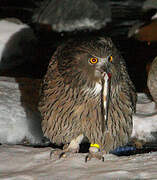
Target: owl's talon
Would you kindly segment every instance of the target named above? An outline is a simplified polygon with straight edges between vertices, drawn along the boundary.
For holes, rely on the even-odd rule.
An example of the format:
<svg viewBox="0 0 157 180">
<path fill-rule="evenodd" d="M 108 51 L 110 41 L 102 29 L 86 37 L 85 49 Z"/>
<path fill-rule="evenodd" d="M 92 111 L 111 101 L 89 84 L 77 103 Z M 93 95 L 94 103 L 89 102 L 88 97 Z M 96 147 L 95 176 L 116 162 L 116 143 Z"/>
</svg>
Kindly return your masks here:
<svg viewBox="0 0 157 180">
<path fill-rule="evenodd" d="M 52 150 L 50 154 L 50 158 L 53 152 L 55 151 L 55 152 L 54 154 L 59 156 L 59 159 L 63 157 L 67 157 L 69 153 L 70 154 L 78 153 L 80 148 L 80 143 L 81 143 L 83 138 L 84 138 L 83 134 L 80 134 L 77 138 L 73 139 L 70 143 L 66 144 L 63 146 L 63 150 L 57 149 L 58 150 Z"/>
<path fill-rule="evenodd" d="M 59 158 L 59 159 L 63 157 L 64 157 L 64 156 L 66 152 L 64 150 L 58 149 L 54 149 L 56 150 L 51 150 L 50 155 L 50 159 L 52 157 L 52 153 L 53 154 Z"/>
<path fill-rule="evenodd" d="M 59 159 L 63 157 L 66 157 L 66 151 L 65 153 L 64 151 L 59 154 Z"/>
<path fill-rule="evenodd" d="M 59 151 L 62 151 L 59 149 L 53 149 L 52 151 L 51 149 L 50 156 L 50 160 L 52 156 L 52 154 L 57 155 Z"/>
<path fill-rule="evenodd" d="M 68 148 L 69 144 L 65 144 L 63 147 L 63 150 L 66 150 Z"/>
<path fill-rule="evenodd" d="M 103 160 L 101 161 L 104 162 L 104 158 L 102 153 L 98 152 L 99 153 L 89 153 L 85 158 L 85 162 L 89 161 L 93 158 L 95 158 L 99 160 Z"/>
<path fill-rule="evenodd" d="M 67 157 L 71 154 L 78 153 L 78 149 L 66 149 L 60 150 L 62 149 L 57 149 L 55 150 L 51 150 L 50 155 L 50 159 L 52 157 L 52 153 L 53 154 L 59 158 L 57 159 L 61 159 L 63 156 L 63 158 Z"/>
<path fill-rule="evenodd" d="M 88 154 L 85 158 L 85 162 L 90 161 L 91 160 L 91 156 Z"/>
</svg>

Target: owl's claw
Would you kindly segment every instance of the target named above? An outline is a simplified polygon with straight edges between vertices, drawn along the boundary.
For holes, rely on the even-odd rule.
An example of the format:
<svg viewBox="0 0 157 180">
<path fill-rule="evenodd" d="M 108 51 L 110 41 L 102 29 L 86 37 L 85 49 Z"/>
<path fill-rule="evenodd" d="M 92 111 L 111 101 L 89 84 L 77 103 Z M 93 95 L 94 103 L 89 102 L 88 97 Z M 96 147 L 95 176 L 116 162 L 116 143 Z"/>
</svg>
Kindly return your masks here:
<svg viewBox="0 0 157 180">
<path fill-rule="evenodd" d="M 103 160 L 101 161 L 104 162 L 104 158 L 102 153 L 100 152 L 96 152 L 98 153 L 89 153 L 85 158 L 85 162 L 89 161 L 93 158 L 95 158 L 99 160 Z"/>
<path fill-rule="evenodd" d="M 58 151 L 57 152 L 61 149 L 52 149 L 50 152 L 50 160 L 53 154 L 57 154 L 54 152 Z"/>
<path fill-rule="evenodd" d="M 50 155 L 50 159 L 52 156 L 53 155 L 54 155 L 58 157 L 60 159 L 62 156 L 63 158 L 65 153 L 64 150 L 58 149 L 54 149 L 56 150 L 51 150 Z"/>
<path fill-rule="evenodd" d="M 79 151 L 79 149 L 78 148 L 74 149 L 66 148 L 63 147 L 63 150 L 59 149 L 52 150 L 50 153 L 50 158 L 51 158 L 53 153 L 54 155 L 58 156 L 59 159 L 63 157 L 64 157 L 64 158 L 69 156 L 71 154 L 78 153 Z"/>
<path fill-rule="evenodd" d="M 63 150 L 59 150 L 61 149 L 51 151 L 50 156 L 51 157 L 53 152 L 56 151 L 55 154 L 58 155 L 59 155 L 59 159 L 63 157 L 65 157 L 69 155 L 69 154 L 78 153 L 80 148 L 80 144 L 82 141 L 84 137 L 83 133 L 82 135 L 81 133 L 79 136 L 71 141 L 70 144 L 65 144 L 63 148 Z"/>
<path fill-rule="evenodd" d="M 64 152 L 64 151 L 59 154 L 59 159 L 63 157 L 66 157 L 67 152 Z"/>
<path fill-rule="evenodd" d="M 104 156 L 103 155 L 107 153 L 104 151 L 100 151 L 100 149 L 99 148 L 95 146 L 91 146 L 89 149 L 89 153 L 85 158 L 85 162 L 89 161 L 93 158 L 95 158 L 99 160 L 102 160 L 104 163 Z"/>
</svg>

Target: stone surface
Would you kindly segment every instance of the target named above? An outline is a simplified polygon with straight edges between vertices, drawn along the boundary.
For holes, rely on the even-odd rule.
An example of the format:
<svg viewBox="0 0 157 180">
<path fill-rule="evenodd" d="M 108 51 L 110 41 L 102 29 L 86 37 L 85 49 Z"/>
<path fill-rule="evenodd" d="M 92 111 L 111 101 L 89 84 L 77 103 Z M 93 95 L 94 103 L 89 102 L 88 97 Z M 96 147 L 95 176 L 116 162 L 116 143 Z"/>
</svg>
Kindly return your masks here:
<svg viewBox="0 0 157 180">
<path fill-rule="evenodd" d="M 151 65 L 149 70 L 147 83 L 150 93 L 152 96 L 152 97 L 157 104 L 157 56 L 153 61 Z"/>
<path fill-rule="evenodd" d="M 0 179 L 7 180 L 30 180 L 34 179 L 43 180 L 43 179 L 48 180 L 71 180 L 75 179 L 80 180 L 96 180 L 94 179 L 101 180 L 137 180 L 148 180 L 157 179 L 157 152 L 146 154 L 139 155 L 118 157 L 110 154 L 104 156 L 104 162 L 96 159 L 93 159 L 85 164 L 85 158 L 86 154 L 80 153 L 71 155 L 67 158 L 58 159 L 54 154 L 50 160 L 50 154 L 51 148 L 35 148 L 13 145 L 14 146 L 6 145 L 2 145 L 0 148 Z"/>
</svg>

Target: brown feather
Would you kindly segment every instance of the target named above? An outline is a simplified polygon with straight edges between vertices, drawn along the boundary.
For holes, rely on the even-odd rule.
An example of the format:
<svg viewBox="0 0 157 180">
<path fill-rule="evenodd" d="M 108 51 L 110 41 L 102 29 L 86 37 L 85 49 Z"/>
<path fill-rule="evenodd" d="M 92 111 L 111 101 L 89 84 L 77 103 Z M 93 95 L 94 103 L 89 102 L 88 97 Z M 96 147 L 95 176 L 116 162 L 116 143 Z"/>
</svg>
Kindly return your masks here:
<svg viewBox="0 0 157 180">
<path fill-rule="evenodd" d="M 42 128 L 44 133 L 53 143 L 60 144 L 65 144 L 70 142 L 81 134 L 87 137 L 90 142 L 99 144 L 101 149 L 103 149 L 107 152 L 127 143 L 132 131 L 132 115 L 135 111 L 136 95 L 134 87 L 128 75 L 124 61 L 110 39 L 106 38 L 98 38 L 93 40 L 77 41 L 70 41 L 58 48 L 51 60 L 46 74 L 43 80 L 39 107 L 42 117 Z M 105 122 L 104 114 L 102 112 L 102 99 L 101 92 L 97 92 L 94 90 L 96 83 L 100 83 L 101 77 L 95 75 L 95 66 L 90 66 L 88 63 L 88 57 L 97 56 L 101 58 L 104 58 L 111 54 L 113 57 L 113 63 L 104 62 L 107 66 L 106 70 L 112 74 L 110 82 L 111 84 L 109 104 L 108 119 L 107 126 L 108 124 L 108 131 L 102 129 L 102 118 Z"/>
</svg>

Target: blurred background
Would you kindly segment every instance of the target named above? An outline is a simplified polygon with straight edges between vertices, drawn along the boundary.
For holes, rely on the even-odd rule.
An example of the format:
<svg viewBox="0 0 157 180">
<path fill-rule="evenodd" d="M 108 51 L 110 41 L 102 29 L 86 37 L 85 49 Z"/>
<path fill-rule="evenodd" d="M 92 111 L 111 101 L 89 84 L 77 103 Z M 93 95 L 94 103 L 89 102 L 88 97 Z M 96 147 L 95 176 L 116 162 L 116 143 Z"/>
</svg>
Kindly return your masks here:
<svg viewBox="0 0 157 180">
<path fill-rule="evenodd" d="M 25 77 L 42 78 L 46 71 L 49 60 L 55 50 L 59 45 L 61 43 L 70 38 L 83 36 L 107 36 L 111 37 L 124 58 L 126 62 L 130 76 L 138 92 L 142 92 L 147 91 L 147 76 L 150 64 L 157 54 L 157 0 L 118 0 L 69 0 L 7 0 L 0 0 L 0 45 L 1 49 L 0 64 L 0 76 Z M 5 35 L 8 38 L 4 38 L 4 33 L 6 34 L 16 24 L 21 28 L 11 34 Z M 17 43 L 13 43 L 13 41 L 17 41 Z M 9 55 L 12 50 L 13 52 Z"/>
</svg>

